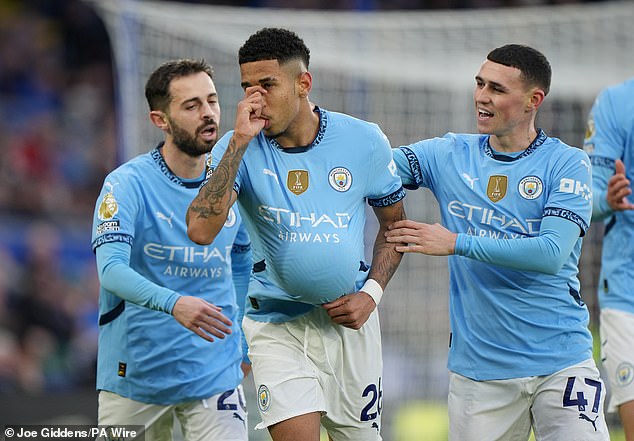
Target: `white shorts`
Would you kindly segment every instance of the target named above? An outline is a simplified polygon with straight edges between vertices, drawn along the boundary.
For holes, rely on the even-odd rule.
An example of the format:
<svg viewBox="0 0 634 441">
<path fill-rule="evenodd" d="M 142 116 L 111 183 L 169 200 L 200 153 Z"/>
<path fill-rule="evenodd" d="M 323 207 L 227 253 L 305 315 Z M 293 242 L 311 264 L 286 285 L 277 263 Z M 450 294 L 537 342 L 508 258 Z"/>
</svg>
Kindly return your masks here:
<svg viewBox="0 0 634 441">
<path fill-rule="evenodd" d="M 621 404 L 634 400 L 634 314 L 614 309 L 602 309 L 600 315 L 600 321 L 601 353 L 606 376 L 608 381 L 610 395 L 608 405 L 608 412 L 615 412 Z"/>
<path fill-rule="evenodd" d="M 528 440 L 532 426 L 536 441 L 560 441 L 564 440 L 587 441 L 606 441 L 610 439 L 603 412 L 605 389 L 594 361 L 590 359 L 548 376 L 530 377 L 505 380 L 475 381 L 454 373 L 450 373 L 448 406 L 449 410 L 449 441 Z"/>
<path fill-rule="evenodd" d="M 241 385 L 236 389 L 215 395 L 207 399 L 194 401 L 172 405 L 157 405 L 138 402 L 107 391 L 100 391 L 98 401 L 98 425 L 145 425 L 145 434 L 137 438 L 146 441 L 169 441 L 173 440 L 174 415 L 179 420 L 184 439 L 188 441 L 248 441 L 248 428 L 246 404 Z"/>
<path fill-rule="evenodd" d="M 314 412 L 322 412 L 322 424 L 333 441 L 381 441 L 380 435 L 382 396 L 382 362 L 380 328 L 378 314 L 376 309 L 359 331 L 334 324 L 324 309 L 318 307 L 313 311 L 292 321 L 281 323 L 257 322 L 245 316 L 243 322 L 243 329 L 248 344 L 253 376 L 258 396 L 258 406 L 262 420 L 255 429 L 262 429 L 289 418 Z"/>
</svg>

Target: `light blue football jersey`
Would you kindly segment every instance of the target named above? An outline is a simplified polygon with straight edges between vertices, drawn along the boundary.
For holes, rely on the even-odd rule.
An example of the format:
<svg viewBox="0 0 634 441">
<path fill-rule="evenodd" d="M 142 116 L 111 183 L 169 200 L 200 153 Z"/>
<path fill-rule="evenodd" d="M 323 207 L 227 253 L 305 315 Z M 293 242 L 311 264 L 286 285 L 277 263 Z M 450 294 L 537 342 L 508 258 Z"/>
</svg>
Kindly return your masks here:
<svg viewBox="0 0 634 441">
<path fill-rule="evenodd" d="M 593 184 L 596 204 L 599 198 L 605 199 L 608 178 L 614 174 L 616 158 L 624 162 L 627 178 L 634 183 L 634 77 L 625 82 L 605 89 L 597 98 L 591 110 L 583 149 L 590 155 L 593 167 Z M 602 308 L 607 307 L 634 313 L 634 211 L 627 210 L 613 213 L 605 220 L 605 231 L 602 250 L 602 264 L 598 292 L 599 301 Z M 634 200 L 630 195 L 629 200 Z"/>
<path fill-rule="evenodd" d="M 585 234 L 591 220 L 591 170 L 588 156 L 580 149 L 569 147 L 557 139 L 549 138 L 540 130 L 536 139 L 527 150 L 513 157 L 499 154 L 490 148 L 488 135 L 448 134 L 441 138 L 425 140 L 395 150 L 394 157 L 405 188 L 426 187 L 432 191 L 439 203 L 443 225 L 453 232 L 470 234 L 475 241 L 478 237 L 520 240 L 538 235 L 542 217 L 557 216 L 578 224 L 580 236 Z M 448 363 L 449 370 L 476 380 L 491 380 L 546 375 L 591 357 L 592 339 L 587 327 L 589 319 L 588 311 L 580 296 L 577 266 L 581 249 L 580 237 L 568 259 L 558 274 L 552 275 L 531 271 L 520 271 L 456 255 L 449 256 L 450 292 L 450 321 L 452 332 Z M 527 261 L 535 256 L 525 255 Z"/>
<path fill-rule="evenodd" d="M 200 297 L 222 308 L 222 312 L 233 321 L 232 334 L 210 343 L 182 326 L 169 313 L 176 299 L 169 299 L 169 290 L 152 292 L 145 307 L 126 301 L 101 287 L 99 296 L 100 326 L 98 350 L 97 389 L 104 389 L 138 401 L 163 405 L 204 398 L 235 388 L 242 380 L 241 366 L 242 352 L 239 312 L 232 277 L 232 252 L 242 252 L 249 248 L 250 242 L 237 208 L 232 208 L 225 225 L 213 243 L 207 246 L 197 245 L 188 239 L 185 214 L 201 183 L 192 184 L 183 181 L 171 172 L 157 148 L 118 167 L 106 177 L 94 214 L 92 241 L 93 250 L 110 242 L 122 242 L 131 245 L 130 267 L 150 281 L 183 295 Z"/>
<path fill-rule="evenodd" d="M 261 133 L 251 141 L 242 159 L 235 182 L 239 205 L 252 240 L 254 269 L 249 289 L 250 304 L 245 313 L 255 320 L 274 322 L 286 321 L 312 310 L 315 306 L 331 301 L 347 293 L 356 292 L 367 277 L 368 268 L 364 262 L 365 203 L 375 206 L 391 205 L 402 199 L 405 194 L 395 169 L 389 142 L 377 125 L 342 114 L 315 108 L 320 117 L 320 130 L 311 146 L 298 148 L 283 148 Z M 214 166 L 219 162 L 233 132 L 229 132 L 218 143 L 212 153 Z"/>
</svg>

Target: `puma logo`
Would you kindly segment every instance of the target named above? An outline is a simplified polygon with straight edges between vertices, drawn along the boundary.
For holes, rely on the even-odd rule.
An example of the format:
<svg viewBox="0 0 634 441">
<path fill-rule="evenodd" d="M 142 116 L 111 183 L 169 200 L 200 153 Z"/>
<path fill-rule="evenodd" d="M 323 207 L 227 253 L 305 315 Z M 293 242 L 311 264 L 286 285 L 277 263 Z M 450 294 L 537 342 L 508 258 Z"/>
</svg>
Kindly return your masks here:
<svg viewBox="0 0 634 441">
<path fill-rule="evenodd" d="M 174 214 L 175 213 L 171 212 L 169 217 L 166 216 L 166 215 L 159 211 L 157 211 L 156 214 L 159 219 L 164 220 L 169 224 L 170 228 L 173 228 L 172 221 Z"/>
<path fill-rule="evenodd" d="M 589 417 L 582 413 L 579 414 L 579 419 L 588 421 L 589 422 L 593 425 L 595 431 L 597 431 L 596 422 L 599 416 L 597 415 L 594 420 L 590 419 Z"/>
<path fill-rule="evenodd" d="M 591 171 L 591 167 L 590 163 L 589 163 L 585 160 L 580 160 L 581 164 L 585 166 L 588 170 L 589 173 Z"/>
<path fill-rule="evenodd" d="M 264 174 L 267 175 L 271 176 L 277 181 L 278 181 L 278 177 L 274 172 L 267 168 L 264 168 L 263 171 Z"/>
<path fill-rule="evenodd" d="M 233 412 L 233 418 L 238 419 L 241 421 L 246 425 L 246 423 L 243 417 L 236 412 Z"/>
<path fill-rule="evenodd" d="M 479 180 L 479 178 L 472 178 L 469 174 L 465 173 L 462 173 L 462 177 L 466 180 L 467 180 L 469 184 L 471 189 L 474 189 L 474 185 L 475 181 Z"/>
</svg>

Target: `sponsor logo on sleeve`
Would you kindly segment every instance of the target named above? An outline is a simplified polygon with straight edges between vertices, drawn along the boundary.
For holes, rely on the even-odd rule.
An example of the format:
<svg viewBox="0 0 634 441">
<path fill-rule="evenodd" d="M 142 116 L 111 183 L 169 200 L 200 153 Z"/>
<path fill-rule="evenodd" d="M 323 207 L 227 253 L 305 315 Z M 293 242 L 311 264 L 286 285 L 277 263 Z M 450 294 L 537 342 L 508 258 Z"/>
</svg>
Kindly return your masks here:
<svg viewBox="0 0 634 441">
<path fill-rule="evenodd" d="M 117 201 L 115 198 L 111 187 L 111 190 L 104 194 L 98 210 L 98 218 L 103 221 L 107 221 L 112 219 L 117 214 L 119 209 Z"/>
</svg>

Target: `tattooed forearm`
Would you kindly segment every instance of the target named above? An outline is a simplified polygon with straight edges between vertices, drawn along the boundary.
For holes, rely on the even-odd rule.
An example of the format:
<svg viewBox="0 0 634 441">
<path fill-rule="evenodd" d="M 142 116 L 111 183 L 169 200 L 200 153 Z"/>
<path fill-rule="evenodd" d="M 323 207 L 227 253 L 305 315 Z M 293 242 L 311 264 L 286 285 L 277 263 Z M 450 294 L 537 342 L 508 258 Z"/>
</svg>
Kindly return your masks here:
<svg viewBox="0 0 634 441">
<path fill-rule="evenodd" d="M 225 223 L 230 207 L 234 200 L 233 184 L 235 180 L 241 159 L 248 144 L 238 146 L 233 138 L 229 142 L 228 147 L 216 168 L 209 179 L 191 203 L 186 214 L 186 221 L 188 228 L 188 235 L 191 240 L 200 244 L 207 244 L 212 242 Z"/>
<path fill-rule="evenodd" d="M 229 207 L 231 198 L 229 196 L 232 187 L 231 184 L 235 175 L 235 173 L 232 178 L 230 172 L 227 168 L 226 164 L 221 161 L 218 166 L 214 171 L 210 179 L 201 190 L 198 198 L 195 199 L 196 204 L 192 204 L 191 210 L 197 213 L 198 216 L 203 217 L 215 216 L 223 214 Z"/>
<path fill-rule="evenodd" d="M 385 242 L 383 234 L 381 234 L 382 239 L 378 237 L 373 250 L 373 259 L 369 277 L 377 281 L 381 286 L 386 287 L 389 281 L 395 273 L 402 258 L 402 253 L 396 252 L 394 244 Z"/>
<path fill-rule="evenodd" d="M 374 245 L 372 265 L 370 270 L 369 277 L 377 281 L 381 286 L 386 287 L 389 281 L 395 273 L 402 258 L 402 253 L 395 251 L 395 244 L 387 242 L 384 234 L 387 230 L 387 226 L 396 221 L 406 218 L 402 202 L 401 201 L 391 206 L 377 210 L 376 209 L 380 224 L 380 228 Z"/>
<path fill-rule="evenodd" d="M 207 218 L 215 216 L 226 215 L 232 202 L 231 194 L 234 182 L 240 162 L 245 150 L 246 146 L 241 148 L 237 146 L 233 138 L 232 138 L 225 153 L 217 166 L 213 172 L 209 180 L 201 190 L 190 206 L 188 213 L 190 212 L 195 213 L 198 218 Z"/>
</svg>

